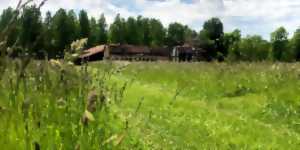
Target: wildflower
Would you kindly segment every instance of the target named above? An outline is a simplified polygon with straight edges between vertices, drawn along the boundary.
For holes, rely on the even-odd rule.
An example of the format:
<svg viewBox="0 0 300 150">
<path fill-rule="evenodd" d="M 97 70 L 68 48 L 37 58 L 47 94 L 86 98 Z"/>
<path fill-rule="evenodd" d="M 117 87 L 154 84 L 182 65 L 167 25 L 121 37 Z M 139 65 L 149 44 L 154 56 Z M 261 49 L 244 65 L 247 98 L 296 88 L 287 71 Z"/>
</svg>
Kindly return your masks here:
<svg viewBox="0 0 300 150">
<path fill-rule="evenodd" d="M 5 111 L 6 111 L 6 108 L 1 106 L 0 107 L 0 112 Z"/>
<path fill-rule="evenodd" d="M 95 119 L 92 113 L 96 111 L 96 105 L 98 97 L 98 96 L 95 91 L 93 91 L 89 93 L 87 100 L 87 106 L 85 111 L 83 115 L 81 120 L 84 125 L 86 125 L 89 123 L 87 122 L 95 121 Z"/>
<path fill-rule="evenodd" d="M 63 108 L 66 104 L 66 101 L 62 98 L 60 98 L 57 102 L 57 104 L 59 108 Z"/>
<path fill-rule="evenodd" d="M 75 150 L 80 150 L 80 145 L 78 143 L 75 147 Z"/>
<path fill-rule="evenodd" d="M 124 139 L 126 134 L 127 133 L 124 133 L 120 134 L 119 135 L 117 134 L 113 135 L 102 143 L 102 145 L 104 145 L 108 143 L 113 142 L 113 145 L 116 146 L 120 145 Z"/>
<path fill-rule="evenodd" d="M 79 57 L 79 54 L 75 53 L 70 56 L 77 58 L 75 57 Z"/>
<path fill-rule="evenodd" d="M 51 58 L 50 63 L 52 66 L 61 67 L 63 65 L 57 60 L 52 59 Z"/>
<path fill-rule="evenodd" d="M 67 64 L 70 66 L 73 66 L 74 64 L 74 63 L 70 61 L 69 60 Z"/>
<path fill-rule="evenodd" d="M 96 120 L 95 119 L 92 113 L 87 110 L 85 110 L 84 115 L 82 117 L 81 122 L 85 125 L 89 124 L 88 123 L 88 122 L 92 122 Z"/>
<path fill-rule="evenodd" d="M 96 110 L 96 104 L 98 97 L 98 96 L 95 91 L 93 91 L 89 93 L 87 101 L 87 110 L 91 112 L 95 112 Z"/>
</svg>

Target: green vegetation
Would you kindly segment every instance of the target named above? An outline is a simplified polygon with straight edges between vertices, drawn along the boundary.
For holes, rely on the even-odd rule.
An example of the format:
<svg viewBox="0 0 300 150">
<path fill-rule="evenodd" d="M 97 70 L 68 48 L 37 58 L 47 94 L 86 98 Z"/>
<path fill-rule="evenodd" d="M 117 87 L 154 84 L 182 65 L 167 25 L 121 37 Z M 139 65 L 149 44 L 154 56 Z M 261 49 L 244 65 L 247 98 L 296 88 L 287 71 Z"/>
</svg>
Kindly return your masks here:
<svg viewBox="0 0 300 150">
<path fill-rule="evenodd" d="M 43 149 L 72 149 L 76 147 L 82 149 L 162 149 L 224 149 L 297 149 L 300 145 L 299 107 L 300 75 L 299 64 L 245 63 L 234 64 L 216 63 L 201 63 L 185 64 L 163 63 L 134 63 L 126 64 L 122 62 L 93 64 L 75 68 L 69 65 L 53 61 L 49 62 L 32 62 L 20 78 L 15 70 L 20 67 L 16 60 L 1 77 L 0 96 L 1 116 L 0 133 L 0 144 L 7 149 L 21 149 L 39 147 Z"/>
<path fill-rule="evenodd" d="M 299 35 L 299 29 L 295 31 L 294 35 L 291 39 L 287 38 L 289 34 L 284 27 L 280 27 L 273 32 L 269 41 L 258 35 L 248 35 L 242 38 L 240 29 L 236 29 L 232 32 L 225 33 L 222 21 L 218 18 L 211 18 L 203 23 L 203 29 L 199 31 L 195 31 L 188 26 L 177 22 L 170 23 L 167 27 L 164 27 L 160 20 L 153 18 L 146 18 L 142 16 L 134 17 L 122 18 L 121 14 L 117 14 L 112 24 L 108 25 L 104 13 L 98 18 L 90 17 L 86 11 L 82 10 L 77 14 L 72 10 L 66 10 L 62 8 L 53 14 L 48 11 L 43 19 L 39 8 L 35 5 L 26 5 L 19 10 L 10 8 L 5 9 L 0 16 L 0 31 L 4 30 L 10 23 L 10 19 L 16 15 L 15 25 L 11 27 L 10 32 L 6 34 L 7 38 L 7 46 L 11 47 L 13 52 L 13 57 L 18 57 L 25 51 L 30 53 L 31 57 L 40 59 L 45 58 L 63 58 L 65 53 L 68 53 L 72 42 L 80 39 L 89 38 L 85 48 L 93 47 L 102 44 L 125 44 L 140 45 L 152 47 L 167 47 L 171 50 L 175 46 L 188 44 L 198 49 L 204 49 L 206 53 L 204 58 L 209 61 L 217 60 L 222 61 L 226 60 L 235 61 L 260 61 L 264 60 L 283 61 L 291 62 L 299 60 L 300 56 Z"/>
<path fill-rule="evenodd" d="M 204 29 L 198 33 L 179 23 L 173 23 L 166 30 L 158 20 L 139 17 L 136 19 L 131 17 L 126 20 L 118 15 L 108 31 L 104 15 L 100 19 L 90 18 L 85 11 L 81 11 L 78 19 L 74 11 L 58 10 L 54 16 L 47 12 L 44 22 L 39 9 L 45 4 L 45 0 L 38 6 L 27 6 L 30 1 L 20 1 L 16 9 L 7 8 L 0 18 L 0 146 L 6 150 L 74 149 L 78 150 L 101 149 L 286 149 L 300 149 L 300 64 L 272 62 L 263 60 L 288 61 L 300 60 L 300 29 L 296 31 L 292 39 L 288 39 L 286 30 L 282 27 L 272 33 L 271 43 L 256 35 L 242 38 L 239 29 L 229 33 L 223 33 L 223 23 L 217 18 L 213 18 L 204 23 Z M 226 61 L 222 63 L 213 62 L 207 63 L 183 63 L 161 62 L 150 63 L 110 62 L 106 61 L 74 67 L 72 62 L 84 48 L 106 42 L 154 46 L 175 45 L 190 42 L 209 51 L 209 60 Z M 61 58 L 59 61 L 48 58 Z M 261 61 L 259 62 L 238 62 L 245 61 Z"/>
</svg>

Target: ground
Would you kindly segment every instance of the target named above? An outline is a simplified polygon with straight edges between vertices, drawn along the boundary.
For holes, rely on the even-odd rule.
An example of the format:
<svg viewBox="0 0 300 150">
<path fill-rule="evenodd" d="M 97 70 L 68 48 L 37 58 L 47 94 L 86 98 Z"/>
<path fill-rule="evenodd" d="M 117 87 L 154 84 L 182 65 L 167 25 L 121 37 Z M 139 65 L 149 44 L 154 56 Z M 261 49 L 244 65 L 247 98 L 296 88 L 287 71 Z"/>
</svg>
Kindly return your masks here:
<svg viewBox="0 0 300 150">
<path fill-rule="evenodd" d="M 300 64 L 292 63 L 273 63 L 269 62 L 251 63 L 181 63 L 157 62 L 149 63 L 139 62 L 135 63 L 119 62 L 107 63 L 91 63 L 87 67 L 87 73 L 92 77 L 85 82 L 85 78 L 75 78 L 73 82 L 79 84 L 81 88 L 69 89 L 69 95 L 61 93 L 53 94 L 57 89 L 53 84 L 45 94 L 32 96 L 39 99 L 39 104 L 43 106 L 43 100 L 50 104 L 49 98 L 70 97 L 78 100 L 66 100 L 66 106 L 70 105 L 69 109 L 45 106 L 31 112 L 40 111 L 41 115 L 31 115 L 30 120 L 36 120 L 34 116 L 41 116 L 42 125 L 35 131 L 36 127 L 32 124 L 32 131 L 26 131 L 32 135 L 27 139 L 33 143 L 37 142 L 41 147 L 49 148 L 52 141 L 52 148 L 70 149 L 76 147 L 92 149 L 102 147 L 102 149 L 296 149 L 300 148 Z M 81 90 L 88 85 L 96 89 L 104 83 L 98 81 L 105 78 L 107 93 L 107 103 L 112 103 L 108 111 L 94 113 L 95 121 L 90 123 L 88 127 L 79 124 L 81 115 L 84 110 L 84 103 L 77 102 L 88 96 L 88 91 L 80 97 Z M 9 148 L 23 149 L 26 145 L 26 140 L 19 142 L 17 141 L 27 137 L 24 134 L 24 122 L 17 119 L 24 120 L 24 112 L 16 110 L 15 119 L 8 120 L 4 117 L 8 131 L 3 129 L 5 125 L 0 125 L 2 128 L 1 132 L 8 134 L 10 139 L 0 134 L 0 144 L 11 144 Z M 2 98 L 1 105 L 8 110 L 11 106 L 7 101 L 10 97 L 3 83 L 0 94 Z M 12 107 L 12 109 L 21 109 L 21 105 Z M 42 134 L 50 140 L 45 143 Z M 55 118 L 54 112 L 60 117 Z M 62 140 L 67 137 L 70 140 Z M 25 96 L 21 94 L 20 99 Z M 69 118 L 64 118 L 62 114 Z"/>
</svg>

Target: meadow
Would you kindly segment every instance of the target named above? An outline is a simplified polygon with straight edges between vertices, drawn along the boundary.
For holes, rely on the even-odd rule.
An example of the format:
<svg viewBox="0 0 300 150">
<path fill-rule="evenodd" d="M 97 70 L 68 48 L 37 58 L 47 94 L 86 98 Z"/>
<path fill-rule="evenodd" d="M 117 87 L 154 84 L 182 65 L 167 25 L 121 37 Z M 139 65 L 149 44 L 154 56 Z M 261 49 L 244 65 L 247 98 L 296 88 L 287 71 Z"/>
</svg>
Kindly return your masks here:
<svg viewBox="0 0 300 150">
<path fill-rule="evenodd" d="M 269 62 L 249 63 L 210 63 L 132 62 L 100 62 L 79 66 L 74 66 L 70 64 L 56 61 L 36 61 L 29 64 L 26 70 L 22 71 L 22 63 L 17 60 L 6 68 L 1 70 L 0 81 L 0 146 L 8 150 L 21 149 L 124 149 L 233 149 L 300 149 L 300 63 L 273 63 Z"/>
</svg>

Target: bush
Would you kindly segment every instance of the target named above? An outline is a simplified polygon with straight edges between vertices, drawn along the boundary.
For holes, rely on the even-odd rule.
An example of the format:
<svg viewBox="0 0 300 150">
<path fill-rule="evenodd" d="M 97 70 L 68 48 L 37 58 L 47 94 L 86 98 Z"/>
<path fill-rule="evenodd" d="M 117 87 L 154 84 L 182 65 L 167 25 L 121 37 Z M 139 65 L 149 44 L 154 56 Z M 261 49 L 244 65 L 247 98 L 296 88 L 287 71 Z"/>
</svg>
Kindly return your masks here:
<svg viewBox="0 0 300 150">
<path fill-rule="evenodd" d="M 261 61 L 266 60 L 269 58 L 270 50 L 270 46 L 271 46 L 269 42 L 265 40 L 263 40 L 261 36 L 255 35 L 253 36 L 247 36 L 247 37 L 242 39 L 237 45 L 232 45 L 234 46 L 230 48 L 229 57 L 229 58 L 237 60 L 250 61 Z"/>
</svg>

